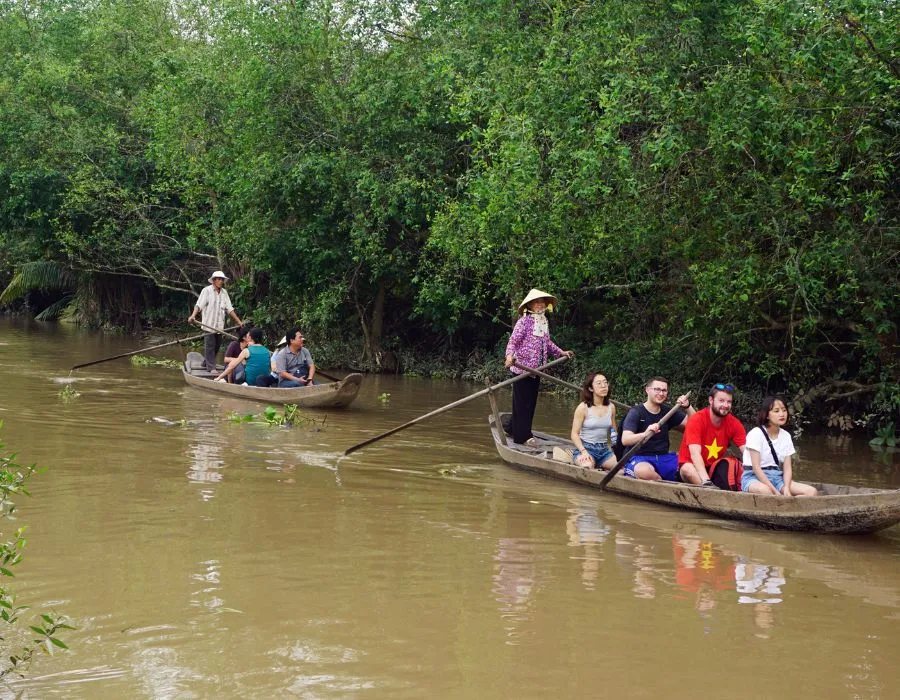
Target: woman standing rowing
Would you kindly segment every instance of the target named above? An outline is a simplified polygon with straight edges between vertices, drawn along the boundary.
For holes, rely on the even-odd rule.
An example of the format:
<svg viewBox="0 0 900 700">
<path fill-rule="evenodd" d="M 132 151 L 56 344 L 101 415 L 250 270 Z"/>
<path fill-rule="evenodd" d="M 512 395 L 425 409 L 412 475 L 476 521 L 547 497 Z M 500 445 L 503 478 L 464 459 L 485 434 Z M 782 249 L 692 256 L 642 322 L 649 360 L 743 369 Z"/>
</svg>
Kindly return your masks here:
<svg viewBox="0 0 900 700">
<path fill-rule="evenodd" d="M 571 358 L 575 353 L 560 349 L 550 338 L 547 318 L 545 312 L 558 304 L 556 297 L 537 289 L 532 289 L 518 307 L 519 318 L 508 341 L 505 354 L 505 364 L 513 374 L 521 374 L 524 370 L 513 366 L 513 362 L 529 368 L 537 368 L 547 363 L 549 359 L 565 355 Z M 513 383 L 512 417 L 510 433 L 515 443 L 537 446 L 537 442 L 532 433 L 532 425 L 540 384 L 539 376 L 530 376 Z"/>
</svg>

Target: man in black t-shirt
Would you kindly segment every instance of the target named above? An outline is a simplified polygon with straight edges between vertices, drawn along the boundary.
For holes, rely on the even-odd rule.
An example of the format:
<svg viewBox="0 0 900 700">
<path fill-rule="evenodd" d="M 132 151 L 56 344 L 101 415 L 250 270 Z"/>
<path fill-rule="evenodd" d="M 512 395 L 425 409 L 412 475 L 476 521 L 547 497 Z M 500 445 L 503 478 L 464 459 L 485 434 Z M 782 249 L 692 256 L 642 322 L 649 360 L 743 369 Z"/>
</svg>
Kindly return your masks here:
<svg viewBox="0 0 900 700">
<path fill-rule="evenodd" d="M 661 377 L 652 377 L 645 386 L 647 401 L 630 409 L 623 422 L 621 442 L 625 447 L 631 447 L 641 442 L 646 436 L 650 436 L 639 452 L 631 457 L 624 467 L 624 474 L 629 477 L 650 480 L 678 481 L 679 468 L 677 455 L 669 450 L 669 430 L 673 428 L 681 429 L 695 410 L 689 403 L 687 395 L 680 396 L 676 402 L 683 410 L 679 410 L 661 427 L 658 422 L 672 407 L 664 402 L 668 395 L 668 381 Z"/>
</svg>

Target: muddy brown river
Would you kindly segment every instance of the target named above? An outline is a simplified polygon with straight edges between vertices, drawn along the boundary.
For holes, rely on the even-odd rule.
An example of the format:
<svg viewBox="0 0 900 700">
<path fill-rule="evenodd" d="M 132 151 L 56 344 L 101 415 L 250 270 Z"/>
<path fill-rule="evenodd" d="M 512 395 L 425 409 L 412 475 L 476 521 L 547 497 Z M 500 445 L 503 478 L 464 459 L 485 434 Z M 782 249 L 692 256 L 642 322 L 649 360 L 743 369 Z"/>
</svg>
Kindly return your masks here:
<svg viewBox="0 0 900 700">
<path fill-rule="evenodd" d="M 31 482 L 32 498 L 19 497 L 16 521 L 0 521 L 4 540 L 18 525 L 28 525 L 28 547 L 11 583 L 23 604 L 67 614 L 78 629 L 62 635 L 71 650 L 36 660 L 22 680 L 0 686 L 0 697 L 133 698 L 668 698 L 897 698 L 900 691 L 900 527 L 862 538 L 769 532 L 608 495 L 513 470 L 498 459 L 486 428 L 487 401 L 478 400 L 338 460 L 347 446 L 479 389 L 465 383 L 367 376 L 357 402 L 348 410 L 311 414 L 316 423 L 288 428 L 231 421 L 229 415 L 260 411 L 265 406 L 189 388 L 175 369 L 135 366 L 125 359 L 67 373 L 71 365 L 135 348 L 132 338 L 88 333 L 69 326 L 0 320 L 0 415 L 3 441 L 22 461 L 48 467 Z M 900 458 L 875 454 L 863 440 L 799 437 L 798 477 L 900 489 Z M 542 397 L 535 426 L 567 434 L 575 397 Z M 66 402 L 58 395 L 68 382 L 80 395 Z"/>
</svg>

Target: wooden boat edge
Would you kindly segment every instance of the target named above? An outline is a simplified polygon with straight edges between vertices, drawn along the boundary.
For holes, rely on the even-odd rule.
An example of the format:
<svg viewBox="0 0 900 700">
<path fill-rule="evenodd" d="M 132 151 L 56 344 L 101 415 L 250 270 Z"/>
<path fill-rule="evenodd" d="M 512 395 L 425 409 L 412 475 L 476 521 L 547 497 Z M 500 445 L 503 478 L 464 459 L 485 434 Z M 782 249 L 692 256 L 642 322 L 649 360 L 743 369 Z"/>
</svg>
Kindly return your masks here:
<svg viewBox="0 0 900 700">
<path fill-rule="evenodd" d="M 900 490 L 884 490 L 866 489 L 867 493 L 822 496 L 812 499 L 792 499 L 705 489 L 679 484 L 641 481 L 618 475 L 608 483 L 607 490 L 623 496 L 683 509 L 706 513 L 728 519 L 745 521 L 766 528 L 837 534 L 868 533 L 889 527 L 900 522 Z M 597 488 L 605 473 L 594 470 L 587 470 L 508 447 L 500 436 L 491 415 L 489 423 L 498 453 L 507 464 L 546 476 Z"/>
<path fill-rule="evenodd" d="M 188 368 L 187 360 L 182 367 L 182 372 L 185 382 L 190 386 L 220 394 L 269 403 L 282 404 L 294 404 L 307 408 L 343 408 L 348 406 L 357 398 L 363 377 L 362 373 L 354 373 L 337 382 L 316 385 L 309 387 L 283 388 L 271 388 L 253 387 L 216 382 L 206 378 L 194 376 Z"/>
</svg>

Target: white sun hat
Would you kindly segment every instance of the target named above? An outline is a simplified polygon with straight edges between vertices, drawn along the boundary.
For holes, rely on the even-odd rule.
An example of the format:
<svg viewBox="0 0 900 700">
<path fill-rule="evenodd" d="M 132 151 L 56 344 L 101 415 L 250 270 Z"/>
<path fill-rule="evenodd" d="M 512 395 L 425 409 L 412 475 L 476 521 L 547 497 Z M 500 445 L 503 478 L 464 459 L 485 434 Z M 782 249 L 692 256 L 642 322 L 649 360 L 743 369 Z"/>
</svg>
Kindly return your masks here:
<svg viewBox="0 0 900 700">
<path fill-rule="evenodd" d="M 546 299 L 549 306 L 554 306 L 558 305 L 558 301 L 556 297 L 533 287 L 523 300 L 518 307 L 518 312 L 521 316 L 525 307 L 532 301 L 539 299 Z"/>
<path fill-rule="evenodd" d="M 221 278 L 227 282 L 229 278 L 220 270 L 216 270 L 218 271 L 213 272 L 208 281 L 211 285 L 215 278 Z"/>
</svg>

